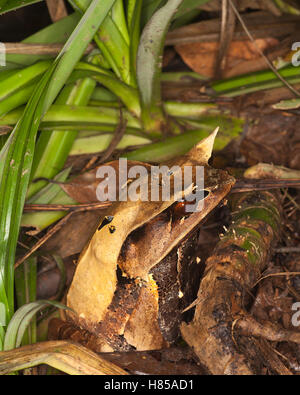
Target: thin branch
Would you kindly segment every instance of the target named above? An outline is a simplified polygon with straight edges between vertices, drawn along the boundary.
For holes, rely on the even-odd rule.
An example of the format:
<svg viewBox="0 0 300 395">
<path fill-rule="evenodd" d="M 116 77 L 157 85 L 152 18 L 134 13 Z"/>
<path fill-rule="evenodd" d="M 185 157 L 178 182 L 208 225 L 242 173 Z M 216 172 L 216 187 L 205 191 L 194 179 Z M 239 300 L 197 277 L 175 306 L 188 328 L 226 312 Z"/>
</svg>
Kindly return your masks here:
<svg viewBox="0 0 300 395">
<path fill-rule="evenodd" d="M 24 207 L 24 212 L 41 211 L 52 212 L 63 211 L 76 212 L 85 211 L 89 211 L 107 208 L 108 207 L 113 203 L 109 201 L 106 202 L 89 203 L 83 204 L 73 205 L 51 204 L 26 204 Z"/>
<path fill-rule="evenodd" d="M 38 241 L 24 256 L 17 260 L 17 261 L 14 266 L 15 269 L 19 266 L 27 259 L 36 251 L 52 236 L 59 230 L 61 229 L 63 225 L 67 222 L 73 213 L 71 212 L 70 212 L 62 219 L 57 223 L 40 239 Z"/>
<path fill-rule="evenodd" d="M 52 22 L 55 22 L 67 16 L 68 16 L 68 14 L 67 9 L 65 5 L 64 0 L 46 0 L 47 5 L 48 9 Z"/>
<path fill-rule="evenodd" d="M 220 41 L 220 45 L 216 60 L 214 76 L 215 79 L 221 78 L 222 72 L 225 68 L 226 64 L 226 58 L 229 48 L 234 36 L 235 25 L 236 19 L 235 14 L 229 4 L 228 0 L 222 0 L 222 13 L 221 24 Z"/>
<path fill-rule="evenodd" d="M 291 179 L 287 180 L 279 179 L 239 179 L 233 187 L 231 191 L 235 193 L 244 192 L 248 192 L 262 190 L 276 189 L 287 188 L 295 188 L 300 187 L 300 179 Z"/>
<path fill-rule="evenodd" d="M 127 121 L 123 116 L 123 112 L 121 106 L 120 107 L 120 113 L 119 122 L 117 126 L 112 139 L 107 149 L 105 150 L 100 159 L 100 163 L 104 163 L 105 161 L 109 159 L 109 158 L 117 147 L 119 143 L 123 137 L 126 130 L 127 125 Z"/>
<path fill-rule="evenodd" d="M 296 90 L 284 79 L 273 65 L 271 61 L 268 58 L 258 46 L 255 41 L 252 35 L 248 29 L 244 21 L 239 12 L 235 6 L 232 0 L 229 0 L 229 2 L 234 11 L 242 26 L 251 41 L 255 47 L 257 51 L 263 58 L 269 67 L 280 80 L 295 96 L 300 97 L 300 93 Z"/>
<path fill-rule="evenodd" d="M 3 43 L 4 45 L 3 47 L 6 54 L 16 54 L 39 55 L 51 55 L 55 56 L 60 52 L 63 47 L 63 44 L 46 44 L 26 43 Z M 84 54 L 88 54 L 95 48 L 93 44 L 89 44 Z M 4 53 L 2 47 L 0 47 L 0 53 Z"/>
</svg>

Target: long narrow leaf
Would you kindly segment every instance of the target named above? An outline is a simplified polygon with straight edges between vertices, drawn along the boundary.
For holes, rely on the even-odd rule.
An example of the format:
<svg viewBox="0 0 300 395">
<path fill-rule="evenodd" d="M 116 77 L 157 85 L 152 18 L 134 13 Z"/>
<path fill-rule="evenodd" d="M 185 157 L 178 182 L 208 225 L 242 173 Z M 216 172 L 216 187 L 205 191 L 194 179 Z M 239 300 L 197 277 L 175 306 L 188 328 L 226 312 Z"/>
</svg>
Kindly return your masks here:
<svg viewBox="0 0 300 395">
<path fill-rule="evenodd" d="M 1 179 L 0 190 L 0 303 L 4 303 L 6 307 L 6 317 L 0 317 L 0 322 L 8 322 L 13 313 L 14 301 L 13 293 L 14 267 L 15 252 L 22 212 L 29 180 L 33 157 L 35 140 L 41 119 L 52 103 L 96 32 L 116 0 L 93 0 L 91 4 L 50 69 L 48 69 L 39 83 L 22 116 L 0 154 L 0 175 Z"/>
<path fill-rule="evenodd" d="M 158 8 L 166 3 L 166 0 L 143 0 L 142 3 L 143 3 L 142 16 L 142 22 L 143 26 L 147 24 L 147 23 L 151 18 L 155 12 Z M 136 0 L 138 1 L 140 0 Z"/>
<path fill-rule="evenodd" d="M 111 16 L 108 14 L 101 26 L 95 37 L 95 41 L 103 55 L 108 62 L 115 73 L 120 79 L 126 83 L 130 84 L 132 79 L 130 71 L 130 62 L 129 45 L 119 29 L 116 23 Z M 69 0 L 73 7 L 81 12 L 84 12 L 90 3 L 91 0 Z"/>
<path fill-rule="evenodd" d="M 175 18 L 176 18 L 180 17 L 189 12 L 208 2 L 210 0 L 183 0 L 183 1 L 176 14 L 175 13 Z"/>
<path fill-rule="evenodd" d="M 137 56 L 140 39 L 141 21 L 142 5 L 142 1 L 136 0 L 129 2 L 129 5 L 133 8 L 129 11 L 128 20 L 130 36 L 130 58 L 132 74 L 135 77 L 133 82 L 135 87 L 137 85 L 136 76 L 136 70 Z"/>
<path fill-rule="evenodd" d="M 161 98 L 161 83 L 160 79 L 162 66 L 162 61 L 165 38 L 173 17 L 177 11 L 183 0 L 169 0 L 165 6 L 161 8 L 155 13 L 146 26 L 142 34 L 137 57 L 137 78 L 142 104 L 142 118 L 147 129 L 154 129 L 158 127 L 162 117 Z"/>
<path fill-rule="evenodd" d="M 23 264 L 18 267 L 15 272 L 15 280 L 16 290 L 17 304 L 18 308 L 19 308 L 28 303 L 34 302 L 36 299 L 37 275 L 37 258 L 32 256 L 26 260 Z M 24 334 L 22 343 L 23 345 L 35 343 L 36 341 L 36 320 L 33 319 L 28 327 L 25 334 Z"/>
<path fill-rule="evenodd" d="M 25 86 L 29 83 L 37 79 L 41 75 L 50 67 L 51 63 L 50 61 L 42 61 L 37 63 L 22 70 L 17 70 L 11 75 L 0 82 L 0 101 L 6 98 L 19 89 Z"/>
<path fill-rule="evenodd" d="M 41 126 L 48 126 L 55 128 L 60 125 L 66 125 L 65 129 L 73 124 L 78 131 L 77 123 L 83 125 L 94 125 L 95 127 L 100 124 L 116 125 L 119 121 L 119 110 L 111 108 L 101 107 L 78 106 L 74 107 L 66 105 L 58 105 L 54 104 L 50 108 L 43 118 Z M 0 125 L 14 125 L 18 120 L 22 113 L 22 109 L 18 109 L 11 112 L 0 119 Z M 127 112 L 123 113 L 129 127 L 140 128 L 140 124 L 138 120 L 132 116 Z M 85 128 L 79 125 L 79 129 Z"/>
<path fill-rule="evenodd" d="M 25 305 L 18 309 L 12 318 L 7 328 L 4 343 L 4 351 L 6 351 L 20 346 L 23 336 L 30 322 L 36 313 L 47 305 L 51 305 L 63 309 L 67 309 L 67 307 L 58 302 L 43 300 L 33 302 Z"/>
<path fill-rule="evenodd" d="M 0 15 L 10 11 L 15 10 L 22 7 L 42 1 L 40 0 L 21 0 L 23 1 L 18 0 L 14 0 L 4 1 L 2 0 L 3 5 L 0 8 Z"/>
<path fill-rule="evenodd" d="M 96 66 L 81 62 L 76 67 L 77 70 L 83 70 L 90 71 L 92 79 L 93 78 L 107 88 L 117 96 L 126 106 L 131 113 L 139 118 L 141 111 L 139 99 L 139 95 L 138 91 L 134 87 L 130 86 L 107 73 L 104 74 L 101 69 Z"/>
<path fill-rule="evenodd" d="M 66 130 L 62 133 L 54 130 L 50 133 L 44 133 L 40 136 L 36 146 L 37 155 L 34 156 L 31 175 L 32 178 L 37 178 L 41 177 L 52 178 L 62 169 L 68 156 L 77 135 L 77 132 L 73 130 Z M 87 78 L 74 85 L 73 89 L 69 89 L 69 86 L 65 86 L 65 90 L 70 91 L 65 99 L 63 94 L 64 90 L 59 96 L 56 102 L 71 105 L 87 105 L 91 95 L 97 82 L 89 78 Z M 42 181 L 37 183 L 31 183 L 28 189 L 27 197 L 30 197 L 44 186 L 46 183 Z"/>
<path fill-rule="evenodd" d="M 79 21 L 81 16 L 80 14 L 76 12 L 46 27 L 23 40 L 22 43 L 51 44 L 61 43 L 61 44 L 65 43 L 72 32 L 75 28 Z M 32 64 L 38 60 L 45 59 L 49 59 L 55 56 L 44 55 L 20 54 L 6 54 L 6 62 L 12 62 L 16 64 L 24 65 L 28 65 Z"/>
</svg>

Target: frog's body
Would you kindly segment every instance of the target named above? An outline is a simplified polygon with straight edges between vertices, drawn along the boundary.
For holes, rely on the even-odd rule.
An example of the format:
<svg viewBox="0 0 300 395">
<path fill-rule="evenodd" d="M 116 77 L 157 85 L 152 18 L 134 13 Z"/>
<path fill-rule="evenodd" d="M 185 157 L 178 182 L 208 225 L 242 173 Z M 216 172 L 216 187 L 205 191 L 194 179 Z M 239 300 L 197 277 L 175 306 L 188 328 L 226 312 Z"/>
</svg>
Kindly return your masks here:
<svg viewBox="0 0 300 395">
<path fill-rule="evenodd" d="M 182 308 L 189 299 L 185 283 L 195 269 L 192 259 L 185 259 L 195 251 L 193 240 L 190 236 L 204 218 L 229 192 L 235 181 L 225 171 L 212 169 L 207 163 L 210 156 L 216 131 L 210 137 L 201 142 L 186 155 L 172 163 L 168 163 L 169 167 L 176 165 L 182 169 L 186 166 L 204 166 L 205 174 L 205 189 L 208 194 L 204 200 L 202 210 L 187 214 L 184 209 L 184 203 L 174 203 L 176 196 L 172 196 L 170 201 L 146 202 L 117 202 L 105 214 L 96 233 L 80 256 L 76 272 L 67 297 L 67 304 L 78 314 L 69 317 L 80 326 L 103 338 L 103 351 L 129 349 L 133 347 L 139 350 L 160 348 L 175 339 L 178 334 L 178 325 L 180 321 Z M 111 220 L 109 226 L 101 226 L 108 216 Z M 109 229 L 114 226 L 114 233 Z"/>
</svg>

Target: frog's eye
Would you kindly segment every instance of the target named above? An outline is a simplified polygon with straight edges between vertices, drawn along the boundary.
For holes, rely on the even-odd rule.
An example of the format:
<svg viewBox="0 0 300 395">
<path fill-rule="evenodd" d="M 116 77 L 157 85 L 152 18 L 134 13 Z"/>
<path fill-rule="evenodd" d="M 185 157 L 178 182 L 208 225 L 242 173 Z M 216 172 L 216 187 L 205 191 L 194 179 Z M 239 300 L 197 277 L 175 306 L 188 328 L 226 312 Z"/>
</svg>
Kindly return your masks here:
<svg viewBox="0 0 300 395">
<path fill-rule="evenodd" d="M 192 200 L 189 200 L 187 197 L 186 199 L 182 199 L 176 202 L 172 207 L 172 214 L 174 218 L 178 218 L 183 217 L 190 214 L 192 213 L 186 209 L 188 205 L 194 204 L 196 203 L 196 199 Z M 204 199 L 208 196 L 210 192 L 206 190 L 203 190 L 203 199 Z M 199 197 L 202 194 L 198 193 L 197 196 L 198 201 L 200 200 Z"/>
</svg>

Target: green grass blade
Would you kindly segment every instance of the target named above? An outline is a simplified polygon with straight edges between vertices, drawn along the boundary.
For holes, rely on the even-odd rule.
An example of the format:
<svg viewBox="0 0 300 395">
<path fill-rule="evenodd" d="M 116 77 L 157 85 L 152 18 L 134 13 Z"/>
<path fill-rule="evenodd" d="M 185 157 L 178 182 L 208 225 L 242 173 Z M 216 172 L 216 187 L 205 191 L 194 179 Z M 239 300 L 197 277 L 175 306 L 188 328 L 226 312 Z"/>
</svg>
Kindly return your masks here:
<svg viewBox="0 0 300 395">
<path fill-rule="evenodd" d="M 219 95 L 234 96 L 252 91 L 258 90 L 270 87 L 274 87 L 284 85 L 273 72 L 269 70 L 263 70 L 253 73 L 251 73 L 218 81 L 212 83 L 211 86 L 215 92 Z M 289 82 L 292 83 L 299 80 L 299 67 L 295 67 L 291 65 L 278 70 L 278 73 Z"/>
<path fill-rule="evenodd" d="M 196 122 L 194 126 L 198 130 L 191 130 L 177 136 L 171 137 L 159 142 L 150 144 L 130 152 L 122 155 L 122 157 L 125 157 L 129 160 L 135 160 L 145 162 L 161 162 L 169 160 L 181 155 L 183 155 L 202 139 L 207 137 L 215 127 L 222 123 L 222 128 L 216 139 L 214 147 L 217 150 L 223 149 L 228 143 L 230 141 L 241 133 L 243 129 L 243 124 L 241 120 L 237 119 L 232 120 L 213 117 L 205 119 L 207 120 L 201 124 Z M 228 127 L 224 131 L 223 127 Z"/>
<path fill-rule="evenodd" d="M 0 264 L 1 280 L 0 287 L 1 297 L 0 301 L 3 302 L 3 293 L 7 294 L 6 304 L 7 312 L 6 321 L 8 321 L 12 315 L 14 306 L 13 299 L 13 270 L 15 251 L 18 235 L 20 222 L 30 171 L 36 134 L 38 129 L 39 115 L 43 110 L 42 95 L 46 88 L 48 80 L 51 76 L 52 68 L 46 72 L 29 102 L 27 108 L 0 153 L 0 161 L 1 165 L 0 172 L 1 177 L 0 192 Z"/>
<path fill-rule="evenodd" d="M 116 0 L 93 0 L 74 31 L 73 32 L 58 57 L 59 61 L 60 60 L 55 71 L 46 93 L 45 104 L 45 111 L 48 109 L 63 85 L 82 55 L 95 34 L 105 19 L 108 13 Z"/>
<path fill-rule="evenodd" d="M 42 128 L 49 127 L 53 129 L 59 126 L 66 125 L 64 130 L 68 129 L 73 123 L 75 130 L 82 130 L 86 126 L 91 125 L 96 127 L 100 124 L 116 125 L 119 121 L 119 110 L 114 108 L 101 107 L 79 106 L 58 105 L 52 105 L 44 117 L 41 126 Z M 16 124 L 22 115 L 23 109 L 17 109 L 0 118 L 0 125 L 12 125 Z M 139 121 L 128 112 L 124 111 L 124 117 L 127 121 L 127 126 L 139 129 L 140 125 Z"/>
<path fill-rule="evenodd" d="M 130 64 L 129 45 L 124 38 L 118 27 L 110 15 L 108 14 L 95 37 L 95 41 L 103 55 L 111 66 L 116 75 L 126 83 L 130 84 L 131 82 Z M 71 0 L 70 2 L 78 11 L 84 12 L 89 4 L 91 0 Z"/>
<path fill-rule="evenodd" d="M 130 30 L 134 16 L 134 11 L 136 7 L 138 2 L 140 2 L 137 0 L 128 0 L 127 3 L 127 21 L 129 29 Z"/>
<path fill-rule="evenodd" d="M 142 6 L 142 2 L 138 0 L 134 0 L 134 2 L 130 2 L 132 8 L 128 17 L 130 19 L 128 20 L 130 35 L 130 59 L 132 74 L 134 76 L 133 81 L 134 86 L 137 86 L 136 76 L 137 70 L 137 56 L 140 39 L 141 21 Z"/>
<path fill-rule="evenodd" d="M 122 79 L 125 83 L 130 84 L 130 64 L 129 47 L 114 21 L 113 21 L 111 17 L 107 17 L 99 30 L 99 36 L 103 43 L 106 48 L 110 54 L 118 68 Z"/>
<path fill-rule="evenodd" d="M 15 270 L 15 280 L 16 290 L 17 304 L 18 308 L 24 305 L 36 300 L 37 274 L 37 261 L 36 257 L 30 257 L 21 265 Z M 22 344 L 24 345 L 31 344 L 36 342 L 36 321 L 32 320 L 25 334 L 24 333 Z"/>
<path fill-rule="evenodd" d="M 184 16 L 185 14 L 190 12 L 202 5 L 208 2 L 210 0 L 183 0 L 183 1 L 175 15 L 175 18 L 178 18 Z"/>
<path fill-rule="evenodd" d="M 31 84 L 19 90 L 18 90 L 5 99 L 1 101 L 0 102 L 0 117 L 11 111 L 16 108 L 26 103 L 35 89 L 35 84 Z"/>
<path fill-rule="evenodd" d="M 124 7 L 123 0 L 117 0 L 115 4 L 112 8 L 111 15 L 112 13 L 112 19 L 118 28 L 124 39 L 128 46 L 130 42 L 128 30 L 127 23 L 125 16 L 125 12 Z"/>
<path fill-rule="evenodd" d="M 21 0 L 23 1 L 17 0 L 8 0 L 10 1 L 4 0 L 5 1 L 2 0 L 2 7 L 0 3 L 0 15 L 17 9 L 22 7 L 36 3 L 42 1 L 40 0 Z"/>
<path fill-rule="evenodd" d="M 144 29 L 141 38 L 137 58 L 137 79 L 140 92 L 142 111 L 142 119 L 147 130 L 160 130 L 163 118 L 164 120 L 161 103 L 161 78 L 162 61 L 165 38 L 173 17 L 183 0 L 169 0 L 166 5 L 159 9 L 150 20 Z"/>
<path fill-rule="evenodd" d="M 98 153 L 103 151 L 107 149 L 113 137 L 112 132 L 107 134 L 102 134 L 97 136 L 93 136 L 81 138 L 76 139 L 71 150 L 70 155 L 78 155 L 94 153 Z M 133 146 L 149 144 L 152 141 L 148 138 L 143 136 L 138 136 L 129 134 L 125 134 L 115 149 L 124 149 L 130 146 Z"/>
<path fill-rule="evenodd" d="M 77 70 L 85 70 L 91 72 L 91 77 L 108 89 L 120 99 L 125 105 L 131 113 L 137 117 L 140 117 L 141 111 L 138 91 L 133 87 L 128 85 L 114 77 L 102 72 L 102 69 L 100 69 L 96 66 L 81 62 L 76 67 Z"/>
<path fill-rule="evenodd" d="M 22 70 L 17 70 L 11 75 L 0 82 L 0 101 L 8 97 L 19 89 L 36 80 L 49 68 L 52 62 L 50 61 L 42 61 L 37 63 Z"/>
<path fill-rule="evenodd" d="M 194 130 L 183 133 L 184 134 L 173 137 L 170 137 L 163 141 L 151 144 L 122 155 L 129 160 L 135 160 L 145 162 L 162 162 L 184 154 L 190 149 L 198 142 L 209 135 L 209 131 L 205 130 Z"/>
<path fill-rule="evenodd" d="M 56 307 L 62 309 L 70 309 L 62 304 L 57 302 L 44 300 L 33 302 L 25 305 L 18 309 L 12 318 L 7 328 L 4 343 L 4 351 L 16 348 L 20 346 L 24 334 L 30 322 L 36 313 L 48 305 Z"/>
<path fill-rule="evenodd" d="M 8 322 L 12 316 L 14 308 L 14 260 L 22 212 L 30 176 L 34 150 L 35 140 L 41 118 L 51 105 L 78 61 L 114 3 L 114 0 L 93 0 L 91 4 L 77 26 L 54 63 L 46 72 L 37 86 L 21 118 L 0 153 L 0 175 L 1 179 L 0 190 L 0 303 L 5 305 L 6 317 L 0 316 L 0 322 Z"/>
<path fill-rule="evenodd" d="M 99 86 L 95 88 L 92 95 L 91 100 L 102 101 L 110 102 L 114 102 L 118 100 L 116 95 L 114 94 L 109 90 Z"/>
<path fill-rule="evenodd" d="M 53 130 L 52 132 L 42 133 L 37 143 L 36 150 L 37 154 L 34 158 L 31 175 L 32 179 L 41 177 L 52 178 L 62 169 L 65 163 L 74 142 L 77 136 L 77 132 L 73 130 L 66 130 L 63 132 Z M 63 97 L 59 102 L 61 101 L 73 106 L 80 105 L 86 105 L 88 102 L 95 87 L 96 83 L 91 79 L 87 78 L 78 82 L 69 93 L 67 100 Z M 30 197 L 43 187 L 45 184 L 44 180 L 36 183 L 31 183 L 28 189 L 27 197 Z M 68 92 L 70 87 L 66 87 Z"/>
<path fill-rule="evenodd" d="M 8 1 L 9 0 L 0 0 L 0 10 L 3 8 Z"/>
<path fill-rule="evenodd" d="M 151 18 L 155 12 L 158 8 L 166 3 L 166 0 L 143 0 L 142 2 L 143 4 L 142 15 L 142 26 L 145 26 Z M 138 1 L 140 0 L 136 0 Z"/>
</svg>

